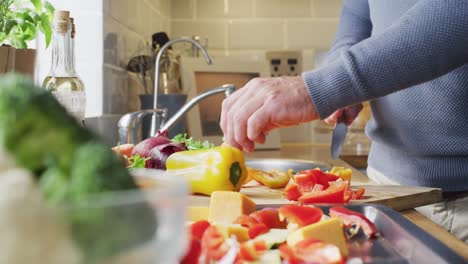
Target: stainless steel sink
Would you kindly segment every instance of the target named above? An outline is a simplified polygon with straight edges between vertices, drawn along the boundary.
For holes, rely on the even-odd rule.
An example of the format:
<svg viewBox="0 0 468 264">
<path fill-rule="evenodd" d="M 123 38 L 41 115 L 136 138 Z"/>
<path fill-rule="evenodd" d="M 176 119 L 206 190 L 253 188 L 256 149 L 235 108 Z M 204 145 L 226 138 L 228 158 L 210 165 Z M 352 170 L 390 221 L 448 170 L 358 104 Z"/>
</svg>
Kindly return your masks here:
<svg viewBox="0 0 468 264">
<path fill-rule="evenodd" d="M 288 159 L 250 159 L 246 161 L 246 166 L 256 169 L 268 171 L 274 169 L 285 171 L 292 168 L 294 173 L 300 171 L 312 169 L 319 167 L 322 170 L 328 170 L 332 168 L 332 165 L 328 163 L 322 162 L 304 160 Z"/>
</svg>

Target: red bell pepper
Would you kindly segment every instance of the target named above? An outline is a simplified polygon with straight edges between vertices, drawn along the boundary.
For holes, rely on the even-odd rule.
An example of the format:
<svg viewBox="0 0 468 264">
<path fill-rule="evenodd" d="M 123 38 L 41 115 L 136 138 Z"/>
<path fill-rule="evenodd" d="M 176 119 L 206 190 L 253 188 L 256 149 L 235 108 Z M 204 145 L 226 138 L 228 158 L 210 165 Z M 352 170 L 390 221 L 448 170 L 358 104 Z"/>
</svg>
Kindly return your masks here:
<svg viewBox="0 0 468 264">
<path fill-rule="evenodd" d="M 293 250 L 290 246 L 286 244 L 283 244 L 279 246 L 279 249 L 281 258 L 289 264 L 303 264 L 303 261 L 298 258 L 295 254 Z"/>
<path fill-rule="evenodd" d="M 225 239 L 215 226 L 209 226 L 204 233 L 201 242 L 202 253 L 205 257 L 207 261 L 218 261 L 227 253 L 229 248 L 227 244 L 225 243 Z"/>
<path fill-rule="evenodd" d="M 258 241 L 245 242 L 240 245 L 240 247 L 238 255 L 236 259 L 236 263 L 245 263 L 245 260 L 246 261 L 250 262 L 255 261 L 267 250 L 267 246 L 265 241 L 261 240 L 256 240 Z"/>
<path fill-rule="evenodd" d="M 289 183 L 286 187 L 284 193 L 284 195 L 288 200 L 293 201 L 298 201 L 299 197 L 301 197 L 303 193 L 299 190 L 299 186 L 295 183 Z"/>
<path fill-rule="evenodd" d="M 253 217 L 249 215 L 241 215 L 232 223 L 237 224 L 239 224 L 244 227 L 247 227 L 249 236 L 252 239 L 261 234 L 266 233 L 268 232 L 270 228 L 266 225 L 265 224 L 258 221 Z"/>
<path fill-rule="evenodd" d="M 201 240 L 203 236 L 203 235 L 210 225 L 209 221 L 204 220 L 200 220 L 191 224 L 189 228 L 190 240 L 190 242 L 188 250 L 186 253 L 186 255 L 182 258 L 181 263 L 186 264 L 197 264 L 200 256 L 201 254 Z"/>
<path fill-rule="evenodd" d="M 274 208 L 264 208 L 264 209 L 251 213 L 252 214 L 248 215 L 258 221 L 256 222 L 262 223 L 268 227 L 269 228 L 277 228 L 282 229 L 280 228 L 285 228 L 287 224 L 285 221 L 280 221 L 278 213 L 278 209 Z"/>
<path fill-rule="evenodd" d="M 211 224 L 207 221 L 205 220 L 201 220 L 196 222 L 195 222 L 190 225 L 190 233 L 192 237 L 196 239 L 201 240 L 203 235 L 206 230 L 210 225 Z"/>
<path fill-rule="evenodd" d="M 314 239 L 308 239 L 301 241 L 292 247 L 286 244 L 281 245 L 279 248 L 281 257 L 289 264 L 303 264 L 310 263 L 333 264 L 342 264 L 345 260 L 337 246 L 329 243 Z"/>
<path fill-rule="evenodd" d="M 312 191 L 315 185 L 318 184 L 322 185 L 325 189 L 329 187 L 329 182 L 333 182 L 341 178 L 336 175 L 324 172 L 319 169 L 314 169 L 312 170 L 308 170 L 300 172 L 294 176 L 294 181 L 298 184 L 299 188 L 302 192 L 307 192 Z"/>
<path fill-rule="evenodd" d="M 189 248 L 186 254 L 182 259 L 180 262 L 182 264 L 198 264 L 199 262 L 199 258 L 201 254 L 201 244 L 200 240 L 198 240 L 192 237 L 190 240 L 190 243 Z"/>
<path fill-rule="evenodd" d="M 297 225 L 298 228 L 306 226 L 317 222 L 321 220 L 323 213 L 321 209 L 317 207 L 304 206 L 300 205 L 286 205 L 279 208 L 280 219 L 287 219 L 288 225 L 290 224 Z"/>
<path fill-rule="evenodd" d="M 344 263 L 344 258 L 341 253 L 339 248 L 336 245 L 319 240 L 313 239 L 308 239 L 301 241 L 294 246 L 294 251 L 297 257 L 306 263 L 318 263 L 335 264 L 339 264 Z"/>
<path fill-rule="evenodd" d="M 339 181 L 331 184 L 327 189 L 320 191 L 316 191 L 304 193 L 299 199 L 299 201 L 305 204 L 320 203 L 345 203 L 346 201 L 345 196 L 347 193 L 348 186 L 348 182 L 344 181 Z"/>
<path fill-rule="evenodd" d="M 365 216 L 362 214 L 348 209 L 343 207 L 332 207 L 329 212 L 330 216 L 340 218 L 346 226 L 350 226 L 354 224 L 359 226 L 368 237 L 374 237 L 377 233 L 377 229 L 373 223 Z"/>
</svg>

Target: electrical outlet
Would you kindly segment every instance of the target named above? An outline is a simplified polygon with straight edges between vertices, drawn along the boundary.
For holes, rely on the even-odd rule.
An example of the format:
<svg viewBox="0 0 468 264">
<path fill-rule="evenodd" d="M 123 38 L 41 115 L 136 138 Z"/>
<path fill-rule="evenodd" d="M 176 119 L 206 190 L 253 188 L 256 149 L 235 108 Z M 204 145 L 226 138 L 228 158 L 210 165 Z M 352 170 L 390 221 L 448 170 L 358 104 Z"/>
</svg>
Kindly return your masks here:
<svg viewBox="0 0 468 264">
<path fill-rule="evenodd" d="M 287 76 L 296 76 L 302 73 L 302 51 L 270 51 L 266 53 L 266 57 L 270 65 L 270 77 Z"/>
</svg>

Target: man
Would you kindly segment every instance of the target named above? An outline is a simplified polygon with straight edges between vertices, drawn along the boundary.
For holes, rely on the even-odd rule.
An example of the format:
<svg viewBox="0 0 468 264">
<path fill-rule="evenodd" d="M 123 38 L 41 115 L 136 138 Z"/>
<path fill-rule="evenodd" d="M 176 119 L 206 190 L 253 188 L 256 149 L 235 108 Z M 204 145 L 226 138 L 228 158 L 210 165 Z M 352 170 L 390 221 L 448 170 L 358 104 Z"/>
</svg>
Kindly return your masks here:
<svg viewBox="0 0 468 264">
<path fill-rule="evenodd" d="M 443 203 L 422 208 L 420 211 L 467 243 L 468 239 L 468 94 L 468 0 L 344 0 L 342 13 L 337 35 L 326 65 L 297 77 L 290 77 L 255 79 L 223 102 L 221 125 L 226 142 L 246 151 L 253 151 L 255 143 L 264 143 L 266 134 L 272 129 L 300 124 L 321 118 L 333 123 L 344 113 L 349 125 L 360 110 L 360 102 L 371 100 L 372 118 L 365 129 L 372 142 L 368 165 L 368 176 L 378 182 L 442 188 L 448 199 Z"/>
</svg>

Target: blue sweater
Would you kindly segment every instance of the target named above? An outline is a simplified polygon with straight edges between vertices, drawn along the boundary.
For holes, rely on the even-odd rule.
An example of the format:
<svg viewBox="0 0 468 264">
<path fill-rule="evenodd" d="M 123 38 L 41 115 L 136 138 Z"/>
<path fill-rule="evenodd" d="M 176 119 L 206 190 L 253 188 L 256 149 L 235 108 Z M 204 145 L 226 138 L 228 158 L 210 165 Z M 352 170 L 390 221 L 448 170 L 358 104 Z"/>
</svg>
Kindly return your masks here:
<svg viewBox="0 0 468 264">
<path fill-rule="evenodd" d="M 368 164 L 400 184 L 441 188 L 446 191 L 457 191 L 468 190 L 468 0 L 345 0 L 335 42 L 330 52 L 329 61 L 325 66 L 302 74 L 312 99 L 321 118 L 325 118 L 337 109 L 371 99 L 372 118 L 367 125 L 366 132 L 372 141 Z"/>
</svg>

